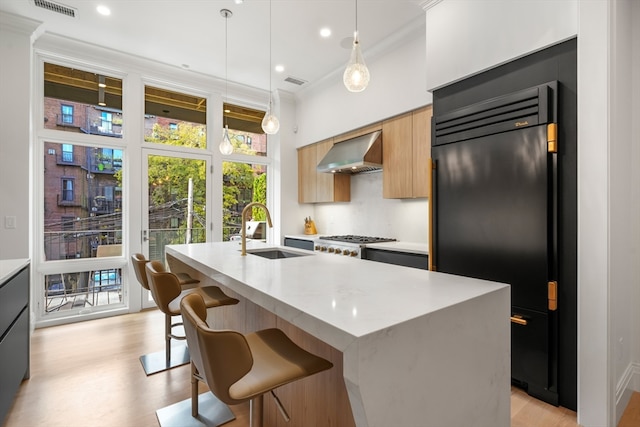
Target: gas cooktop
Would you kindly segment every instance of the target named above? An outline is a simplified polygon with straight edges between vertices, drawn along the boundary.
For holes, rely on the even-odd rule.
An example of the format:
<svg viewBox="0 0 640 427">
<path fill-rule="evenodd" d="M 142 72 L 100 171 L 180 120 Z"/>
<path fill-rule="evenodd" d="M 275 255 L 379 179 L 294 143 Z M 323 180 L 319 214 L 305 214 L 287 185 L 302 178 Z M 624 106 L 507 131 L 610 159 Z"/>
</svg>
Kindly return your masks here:
<svg viewBox="0 0 640 427">
<path fill-rule="evenodd" d="M 365 244 L 377 243 L 386 242 L 391 242 L 396 241 L 396 239 L 379 237 L 364 236 L 354 235 L 334 235 L 332 236 L 320 236 L 319 238 L 320 240 L 340 242 L 342 243 Z"/>
</svg>

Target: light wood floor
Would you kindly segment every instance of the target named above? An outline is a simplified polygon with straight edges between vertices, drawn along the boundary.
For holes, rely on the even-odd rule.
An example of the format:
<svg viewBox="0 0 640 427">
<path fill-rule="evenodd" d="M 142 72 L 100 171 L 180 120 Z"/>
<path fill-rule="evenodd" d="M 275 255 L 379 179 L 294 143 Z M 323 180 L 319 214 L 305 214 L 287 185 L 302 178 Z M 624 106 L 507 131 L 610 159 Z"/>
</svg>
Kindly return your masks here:
<svg viewBox="0 0 640 427">
<path fill-rule="evenodd" d="M 127 427 L 158 426 L 155 410 L 188 398 L 190 394 L 189 365 L 146 377 L 138 359 L 140 355 L 163 349 L 163 315 L 157 310 L 146 312 L 36 330 L 32 337 L 31 378 L 23 383 L 5 423 L 5 427 L 34 427 L 47 425 L 53 427 L 110 427 L 114 426 Z M 513 388 L 511 401 L 512 427 L 577 427 L 575 412 L 547 404 L 532 398 L 519 389 Z M 237 427 L 248 425 L 248 404 L 230 407 L 238 418 L 224 426 Z M 635 414 L 630 414 L 629 423 L 619 427 L 640 426 L 640 395 L 638 393 Z"/>
</svg>

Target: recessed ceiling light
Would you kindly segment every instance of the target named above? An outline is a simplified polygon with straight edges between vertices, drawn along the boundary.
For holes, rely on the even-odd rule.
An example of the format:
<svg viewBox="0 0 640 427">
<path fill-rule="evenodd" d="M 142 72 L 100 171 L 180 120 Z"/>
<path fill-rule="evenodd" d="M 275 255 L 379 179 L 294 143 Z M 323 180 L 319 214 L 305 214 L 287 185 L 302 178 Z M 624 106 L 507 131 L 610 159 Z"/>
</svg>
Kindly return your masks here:
<svg viewBox="0 0 640 427">
<path fill-rule="evenodd" d="M 330 36 L 331 34 L 331 29 L 325 27 L 320 30 L 320 33 L 321 37 L 326 38 Z"/>
<path fill-rule="evenodd" d="M 245 0 L 234 0 L 235 4 L 242 4 L 244 1 Z"/>
<path fill-rule="evenodd" d="M 102 5 L 98 5 L 96 9 L 98 12 L 100 14 L 104 16 L 109 16 L 111 13 L 110 9 L 106 6 Z"/>
<path fill-rule="evenodd" d="M 284 66 L 282 65 L 276 65 L 274 68 L 276 72 L 283 72 L 284 70 Z"/>
</svg>

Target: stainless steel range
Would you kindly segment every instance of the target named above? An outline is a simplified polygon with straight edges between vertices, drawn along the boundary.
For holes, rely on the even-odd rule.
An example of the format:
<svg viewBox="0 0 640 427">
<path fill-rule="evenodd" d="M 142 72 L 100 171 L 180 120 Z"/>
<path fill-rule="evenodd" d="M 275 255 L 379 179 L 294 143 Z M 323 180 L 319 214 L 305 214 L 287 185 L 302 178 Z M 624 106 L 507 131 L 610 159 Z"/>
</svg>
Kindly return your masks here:
<svg viewBox="0 0 640 427">
<path fill-rule="evenodd" d="M 335 235 L 333 236 L 321 236 L 314 242 L 314 250 L 323 253 L 361 258 L 362 254 L 362 250 L 367 244 L 396 241 L 396 239 L 388 238 L 353 235 Z"/>
</svg>

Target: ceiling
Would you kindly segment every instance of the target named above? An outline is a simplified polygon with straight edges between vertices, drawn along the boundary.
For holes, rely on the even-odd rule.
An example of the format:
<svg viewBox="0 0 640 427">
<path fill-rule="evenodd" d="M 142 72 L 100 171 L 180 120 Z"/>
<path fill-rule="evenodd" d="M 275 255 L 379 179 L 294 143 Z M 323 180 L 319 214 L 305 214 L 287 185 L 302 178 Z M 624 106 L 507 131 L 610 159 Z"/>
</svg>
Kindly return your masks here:
<svg viewBox="0 0 640 427">
<path fill-rule="evenodd" d="M 229 80 L 252 87 L 268 90 L 270 85 L 269 74 L 271 69 L 271 87 L 294 93 L 328 76 L 340 80 L 350 52 L 355 22 L 355 0 L 271 0 L 271 62 L 269 56 L 269 14 L 270 2 L 266 0 L 245 0 L 241 5 L 232 0 L 47 0 L 45 1 L 73 9 L 74 17 L 37 7 L 34 0 L 0 0 L 0 10 L 34 19 L 44 23 L 39 30 L 58 34 L 201 73 Z M 358 0 L 358 28 L 365 59 L 375 52 L 375 48 L 400 38 L 412 28 L 424 23 L 423 0 Z M 227 20 L 227 38 L 225 34 L 225 19 L 219 11 L 225 8 L 231 10 L 234 15 Z M 99 4 L 108 6 L 112 13 L 108 16 L 102 16 L 95 10 Z M 332 34 L 324 39 L 319 34 L 322 27 L 330 27 Z M 301 86 L 285 81 L 289 77 L 307 82 Z M 270 63 L 284 66 L 284 72 L 277 72 L 270 67 Z M 225 62 L 225 38 L 227 45 L 227 59 Z"/>
</svg>

